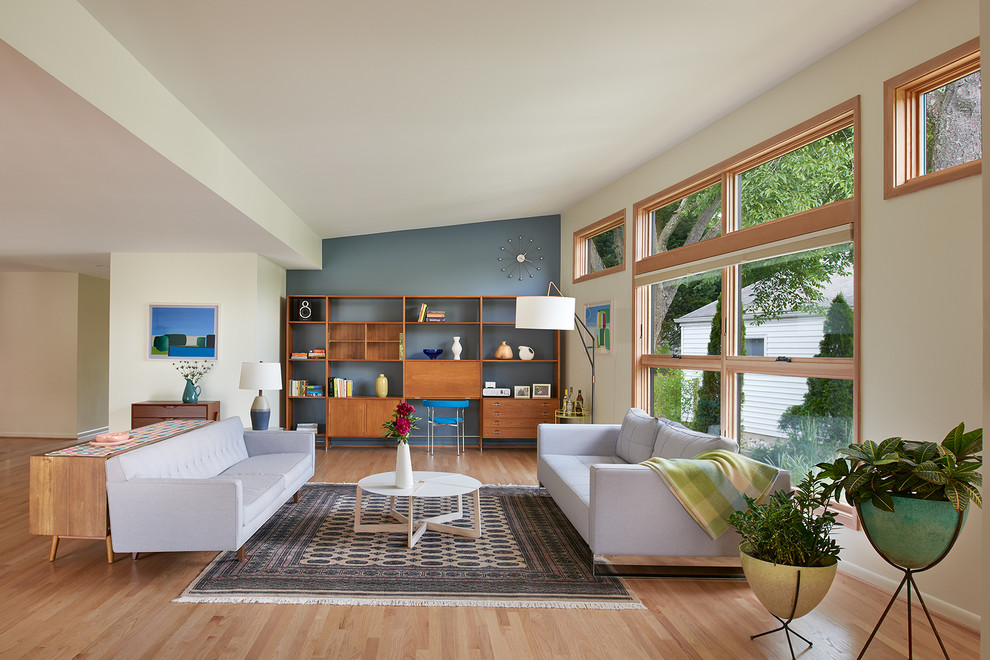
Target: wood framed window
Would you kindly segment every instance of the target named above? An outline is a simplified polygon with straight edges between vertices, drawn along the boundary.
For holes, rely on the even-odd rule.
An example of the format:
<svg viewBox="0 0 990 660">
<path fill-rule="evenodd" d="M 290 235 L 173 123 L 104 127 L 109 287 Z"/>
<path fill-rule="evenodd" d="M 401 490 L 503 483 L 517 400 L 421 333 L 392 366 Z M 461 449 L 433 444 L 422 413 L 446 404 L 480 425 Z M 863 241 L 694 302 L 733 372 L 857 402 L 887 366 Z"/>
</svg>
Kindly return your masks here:
<svg viewBox="0 0 990 660">
<path fill-rule="evenodd" d="M 625 236 L 626 212 L 624 208 L 592 224 L 574 232 L 574 265 L 573 282 L 577 283 L 625 270 Z"/>
<path fill-rule="evenodd" d="M 982 152 L 981 131 L 981 80 L 979 38 L 970 41 L 884 82 L 884 199 L 981 173 Z"/>
<path fill-rule="evenodd" d="M 834 449 L 858 438 L 859 311 L 858 278 L 859 167 L 858 96 L 634 205 L 634 325 L 633 404 L 696 429 L 735 438 L 745 453 L 790 470 L 797 481 L 807 466 L 829 459 Z"/>
</svg>

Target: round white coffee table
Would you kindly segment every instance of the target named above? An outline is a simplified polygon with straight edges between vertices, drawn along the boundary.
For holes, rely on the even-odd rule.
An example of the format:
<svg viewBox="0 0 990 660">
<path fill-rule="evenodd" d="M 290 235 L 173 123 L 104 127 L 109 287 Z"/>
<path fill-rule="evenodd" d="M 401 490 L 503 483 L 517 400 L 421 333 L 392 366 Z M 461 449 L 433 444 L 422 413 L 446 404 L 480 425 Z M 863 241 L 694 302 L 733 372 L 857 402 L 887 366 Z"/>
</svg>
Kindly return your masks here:
<svg viewBox="0 0 990 660">
<path fill-rule="evenodd" d="M 481 482 L 471 477 L 454 473 L 434 472 L 413 472 L 413 487 L 401 489 L 394 486 L 395 472 L 387 472 L 367 476 L 357 483 L 354 529 L 356 533 L 367 532 L 407 533 L 408 547 L 412 548 L 424 533 L 428 530 L 472 538 L 481 537 L 480 492 Z M 390 497 L 390 514 L 400 523 L 365 523 L 362 518 L 362 492 Z M 457 496 L 457 510 L 450 513 L 416 520 L 414 516 L 414 500 L 418 498 L 449 497 Z M 471 528 L 453 526 L 444 524 L 464 517 L 462 496 L 473 492 L 473 519 Z M 396 498 L 407 498 L 408 507 L 406 516 L 395 509 Z"/>
</svg>

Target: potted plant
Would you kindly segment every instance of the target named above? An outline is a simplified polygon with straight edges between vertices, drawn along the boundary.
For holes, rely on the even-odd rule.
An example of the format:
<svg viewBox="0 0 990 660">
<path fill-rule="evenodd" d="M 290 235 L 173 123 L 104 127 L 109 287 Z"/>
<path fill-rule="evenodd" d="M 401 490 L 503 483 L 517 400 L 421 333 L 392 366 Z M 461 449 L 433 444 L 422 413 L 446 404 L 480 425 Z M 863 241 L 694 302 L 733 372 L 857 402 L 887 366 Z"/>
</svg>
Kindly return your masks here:
<svg viewBox="0 0 990 660">
<path fill-rule="evenodd" d="M 837 450 L 843 456 L 830 463 L 820 463 L 821 475 L 832 482 L 827 486 L 828 494 L 838 496 L 844 493 L 846 502 L 857 507 L 868 537 L 881 555 L 899 567 L 917 569 L 933 565 L 948 552 L 964 522 L 969 503 L 982 507 L 982 498 L 978 489 L 982 484 L 981 468 L 982 428 L 966 432 L 962 423 L 949 432 L 941 443 L 906 441 L 899 437 L 888 438 L 879 443 L 869 441 Z"/>
<path fill-rule="evenodd" d="M 759 504 L 746 495 L 747 508 L 732 514 L 728 522 L 741 534 L 740 555 L 744 574 L 758 599 L 783 625 L 769 633 L 785 629 L 790 647 L 790 621 L 806 614 L 819 604 L 826 594 L 835 576 L 840 547 L 832 536 L 833 527 L 837 525 L 835 512 L 830 510 L 831 503 L 830 490 L 821 475 L 810 473 L 791 491 L 777 491 Z M 810 645 L 810 641 L 795 632 Z"/>
</svg>

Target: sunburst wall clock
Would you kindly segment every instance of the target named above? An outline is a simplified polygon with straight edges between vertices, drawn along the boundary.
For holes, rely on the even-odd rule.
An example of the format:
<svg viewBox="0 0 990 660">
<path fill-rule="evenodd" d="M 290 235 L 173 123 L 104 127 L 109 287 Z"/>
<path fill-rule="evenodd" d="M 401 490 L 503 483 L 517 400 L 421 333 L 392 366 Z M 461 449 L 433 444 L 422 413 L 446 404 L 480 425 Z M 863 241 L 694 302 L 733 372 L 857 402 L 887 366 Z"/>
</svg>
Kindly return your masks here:
<svg viewBox="0 0 990 660">
<path fill-rule="evenodd" d="M 541 270 L 543 258 L 541 253 L 542 247 L 534 244 L 535 240 L 531 238 L 527 241 L 520 235 L 517 239 L 507 238 L 508 246 L 500 246 L 500 255 L 498 259 L 500 269 L 509 279 L 516 278 L 521 282 L 526 274 L 533 279 L 535 272 Z"/>
</svg>

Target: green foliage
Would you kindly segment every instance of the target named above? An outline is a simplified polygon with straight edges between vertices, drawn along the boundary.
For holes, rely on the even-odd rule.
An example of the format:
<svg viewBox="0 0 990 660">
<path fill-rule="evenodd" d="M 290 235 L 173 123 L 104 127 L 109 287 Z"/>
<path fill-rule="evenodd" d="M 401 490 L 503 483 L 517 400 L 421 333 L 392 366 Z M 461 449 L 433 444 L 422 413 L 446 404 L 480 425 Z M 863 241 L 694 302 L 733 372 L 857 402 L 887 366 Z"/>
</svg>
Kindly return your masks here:
<svg viewBox="0 0 990 660">
<path fill-rule="evenodd" d="M 853 154 L 854 136 L 852 127 L 848 127 L 740 174 L 740 192 L 741 226 L 745 228 L 851 197 L 853 192 Z"/>
<path fill-rule="evenodd" d="M 684 371 L 677 369 L 655 369 L 653 376 L 653 416 L 677 421 L 681 421 L 684 409 L 685 397 L 690 403 L 690 382 L 686 382 Z"/>
<path fill-rule="evenodd" d="M 929 442 L 907 442 L 898 437 L 887 438 L 879 444 L 869 441 L 837 450 L 843 456 L 830 463 L 819 463 L 822 477 L 831 480 L 826 491 L 837 496 L 844 492 L 846 501 L 853 505 L 869 501 L 882 510 L 894 511 L 893 496 L 949 501 L 957 511 L 963 511 L 971 501 L 982 508 L 982 497 L 978 489 L 982 484 L 982 457 L 978 455 L 982 450 L 982 428 L 967 432 L 962 423 L 949 432 L 941 444 Z"/>
<path fill-rule="evenodd" d="M 853 255 L 852 244 L 843 244 L 760 261 L 742 266 L 742 287 L 750 286 L 752 298 L 744 312 L 753 315 L 752 325 L 757 325 L 776 319 L 789 312 L 802 312 L 813 315 L 822 315 L 827 311 L 823 285 L 836 277 L 849 275 L 852 271 Z"/>
<path fill-rule="evenodd" d="M 833 417 L 829 418 L 807 417 L 797 417 L 792 419 L 788 437 L 785 441 L 752 443 L 747 446 L 747 453 L 753 459 L 773 465 L 794 475 L 804 474 L 815 469 L 817 464 L 832 459 L 837 448 L 848 443 L 852 436 L 852 418 Z"/>
<path fill-rule="evenodd" d="M 590 240 L 593 250 L 598 256 L 601 262 L 601 269 L 605 269 L 617 266 L 623 263 L 624 253 L 624 236 L 623 227 L 619 226 L 591 237 Z"/>
<path fill-rule="evenodd" d="M 661 252 L 697 242 L 707 235 L 720 233 L 721 213 L 721 184 L 718 183 L 665 206 L 655 211 L 654 224 L 657 234 L 656 252 Z M 675 223 L 672 228 L 669 223 Z"/>
<path fill-rule="evenodd" d="M 831 534 L 836 522 L 836 514 L 829 509 L 831 502 L 827 487 L 819 476 L 809 472 L 793 491 L 775 491 L 763 504 L 757 504 L 752 498 L 745 496 L 748 506 L 746 510 L 733 513 L 728 522 L 742 535 L 744 551 L 756 558 L 777 564 L 806 567 L 828 566 L 838 559 L 841 549 Z"/>
<path fill-rule="evenodd" d="M 721 373 L 717 371 L 704 371 L 702 375 L 702 381 L 692 422 L 690 426 L 695 430 L 707 433 L 711 427 L 720 427 L 721 421 Z M 721 353 L 721 343 L 722 329 L 721 296 L 717 302 L 714 316 L 712 320 L 708 350 L 708 355 L 717 355 Z"/>
</svg>

